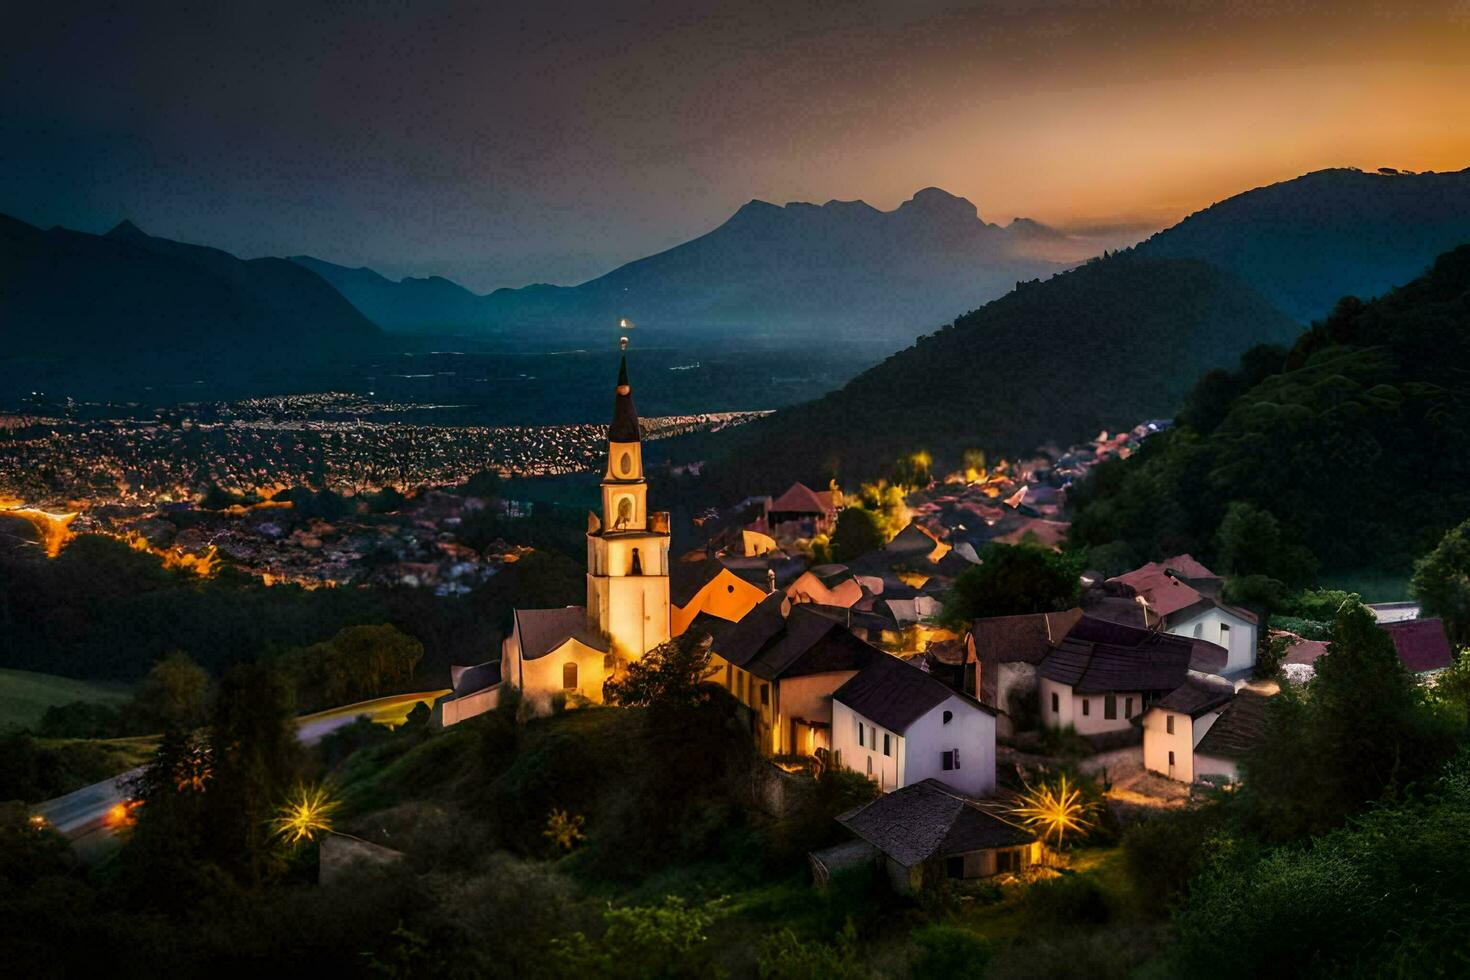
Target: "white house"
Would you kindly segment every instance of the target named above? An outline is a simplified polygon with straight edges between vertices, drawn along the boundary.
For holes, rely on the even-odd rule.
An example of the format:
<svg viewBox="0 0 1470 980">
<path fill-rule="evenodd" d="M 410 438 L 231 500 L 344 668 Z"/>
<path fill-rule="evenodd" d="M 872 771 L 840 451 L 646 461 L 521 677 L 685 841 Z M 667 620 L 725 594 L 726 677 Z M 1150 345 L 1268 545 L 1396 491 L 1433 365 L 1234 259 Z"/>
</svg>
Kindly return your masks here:
<svg viewBox="0 0 1470 980">
<path fill-rule="evenodd" d="M 911 664 L 885 654 L 855 675 L 832 694 L 832 747 L 843 765 L 873 779 L 886 792 L 935 778 L 970 796 L 984 796 L 994 791 L 996 776 L 995 750 L 996 718 L 994 710 L 965 695 L 954 692 L 937 679 Z"/>
<path fill-rule="evenodd" d="M 966 637 L 966 670 L 973 670 L 973 690 L 980 701 L 996 709 L 999 735 L 1012 735 L 1016 729 L 1014 715 L 1021 706 L 1018 702 L 1036 699 L 1038 687 L 1036 668 L 1052 650 L 1052 644 L 1061 641 L 1083 615 L 1079 608 L 1064 612 L 984 618 L 973 621 Z"/>
<path fill-rule="evenodd" d="M 1226 650 L 1208 642 L 1130 626 L 1083 615 L 1037 667 L 1041 721 L 1047 728 L 1072 728 L 1081 735 L 1099 735 L 1131 729 L 1134 718 L 1143 714 L 1156 702 L 1185 683 L 1192 674 L 1217 674 L 1225 662 Z"/>
<path fill-rule="evenodd" d="M 1218 576 L 1186 553 L 1162 562 L 1148 564 L 1107 582 L 1111 590 L 1121 591 L 1135 600 L 1139 625 L 1213 643 L 1227 650 L 1229 655 L 1220 673 L 1235 673 L 1249 670 L 1256 661 L 1259 618 L 1247 610 L 1221 602 L 1220 595 L 1223 583 Z"/>
<path fill-rule="evenodd" d="M 1143 761 L 1147 769 L 1184 782 L 1193 782 L 1195 778 L 1195 748 L 1219 717 L 1222 710 L 1234 696 L 1233 686 L 1227 683 L 1194 678 L 1190 679 L 1155 703 L 1143 716 Z"/>
<path fill-rule="evenodd" d="M 1184 782 L 1205 780 L 1238 781 L 1240 761 L 1265 734 L 1267 697 L 1247 688 L 1231 696 L 1224 685 L 1195 683 L 1189 688 L 1182 688 L 1159 702 L 1144 718 L 1144 760 L 1146 768 Z M 1221 687 L 1226 692 L 1221 700 Z"/>
</svg>

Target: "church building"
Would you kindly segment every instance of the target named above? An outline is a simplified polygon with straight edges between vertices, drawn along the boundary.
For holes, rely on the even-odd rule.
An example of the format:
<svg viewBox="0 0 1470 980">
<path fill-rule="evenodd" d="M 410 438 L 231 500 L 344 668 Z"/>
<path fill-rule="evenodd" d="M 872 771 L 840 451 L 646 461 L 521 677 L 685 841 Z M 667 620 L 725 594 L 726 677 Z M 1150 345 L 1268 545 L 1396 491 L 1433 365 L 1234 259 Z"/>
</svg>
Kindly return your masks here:
<svg viewBox="0 0 1470 980">
<path fill-rule="evenodd" d="M 666 512 L 649 513 L 639 420 L 633 400 L 625 352 L 620 362 L 606 464 L 601 486 L 601 514 L 588 513 L 586 605 L 549 609 L 515 609 L 511 635 L 503 642 L 499 670 L 482 672 L 487 679 L 493 672 L 495 684 L 474 691 L 457 689 L 442 704 L 442 723 L 448 725 L 496 707 L 502 685 L 518 688 L 533 714 L 550 714 L 554 699 L 601 703 L 604 682 L 625 664 L 670 639 L 669 517 Z"/>
</svg>

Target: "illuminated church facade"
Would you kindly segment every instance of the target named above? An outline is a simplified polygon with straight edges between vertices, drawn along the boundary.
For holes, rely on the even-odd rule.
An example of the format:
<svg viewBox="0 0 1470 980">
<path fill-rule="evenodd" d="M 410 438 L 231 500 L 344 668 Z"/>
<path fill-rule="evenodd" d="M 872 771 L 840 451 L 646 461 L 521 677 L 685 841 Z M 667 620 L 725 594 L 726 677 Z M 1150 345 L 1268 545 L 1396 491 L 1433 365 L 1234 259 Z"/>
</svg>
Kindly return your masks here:
<svg viewBox="0 0 1470 980">
<path fill-rule="evenodd" d="M 556 701 L 601 703 L 604 683 L 623 665 L 668 640 L 671 632 L 669 515 L 665 512 L 650 513 L 639 420 L 635 406 L 624 352 L 619 365 L 606 465 L 601 483 L 601 512 L 588 514 L 586 604 L 552 609 L 515 609 L 510 635 L 503 641 L 500 662 L 454 670 L 454 695 L 442 702 L 442 724 L 450 725 L 496 707 L 504 687 L 518 688 L 529 713 L 548 714 Z"/>
</svg>

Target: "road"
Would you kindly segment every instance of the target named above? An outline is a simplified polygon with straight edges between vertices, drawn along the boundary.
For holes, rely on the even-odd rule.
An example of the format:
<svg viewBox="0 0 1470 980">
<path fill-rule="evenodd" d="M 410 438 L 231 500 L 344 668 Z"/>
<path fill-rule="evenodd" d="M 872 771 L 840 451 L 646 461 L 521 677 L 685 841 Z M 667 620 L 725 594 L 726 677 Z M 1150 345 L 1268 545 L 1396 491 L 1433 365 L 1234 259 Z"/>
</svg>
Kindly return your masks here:
<svg viewBox="0 0 1470 980">
<path fill-rule="evenodd" d="M 33 812 L 83 849 L 90 849 L 113 837 L 117 826 L 126 815 L 123 809 L 127 801 L 127 784 L 142 771 L 140 767 L 82 788 L 64 796 L 37 805 Z M 431 706 L 450 691 L 444 690 L 393 695 L 298 717 L 298 737 L 304 745 L 314 745 L 327 735 L 351 723 L 358 717 L 366 717 L 375 723 L 393 726 L 403 723 L 411 711 L 420 703 Z"/>
</svg>

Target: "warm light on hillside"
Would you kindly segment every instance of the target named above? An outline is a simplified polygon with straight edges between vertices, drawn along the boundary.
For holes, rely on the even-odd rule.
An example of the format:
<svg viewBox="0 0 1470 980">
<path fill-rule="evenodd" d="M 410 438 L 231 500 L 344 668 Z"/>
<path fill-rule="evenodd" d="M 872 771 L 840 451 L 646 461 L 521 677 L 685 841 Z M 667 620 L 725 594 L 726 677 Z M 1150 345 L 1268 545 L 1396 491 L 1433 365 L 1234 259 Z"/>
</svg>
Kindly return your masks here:
<svg viewBox="0 0 1470 980">
<path fill-rule="evenodd" d="M 216 546 L 210 544 L 202 553 L 194 554 L 176 548 L 168 549 L 154 547 L 138 532 L 128 532 L 123 539 L 133 550 L 148 553 L 160 558 L 165 568 L 190 571 L 202 577 L 208 578 L 218 571 L 219 565 Z"/>
</svg>

